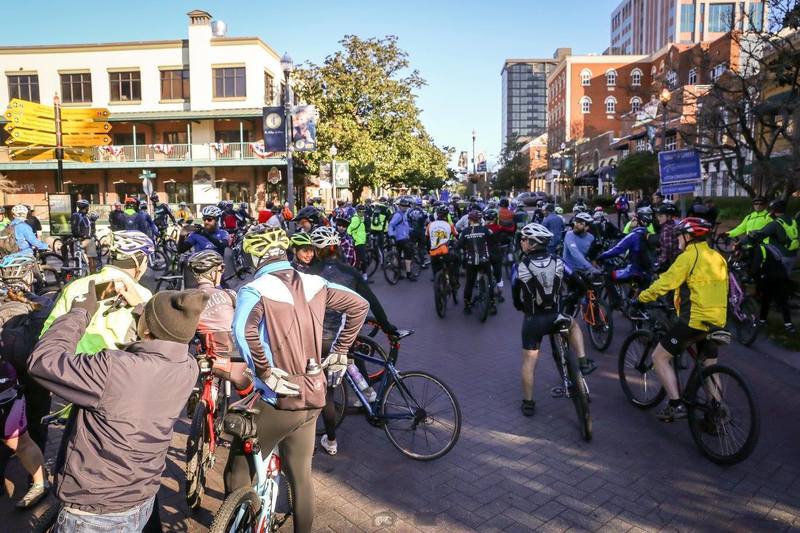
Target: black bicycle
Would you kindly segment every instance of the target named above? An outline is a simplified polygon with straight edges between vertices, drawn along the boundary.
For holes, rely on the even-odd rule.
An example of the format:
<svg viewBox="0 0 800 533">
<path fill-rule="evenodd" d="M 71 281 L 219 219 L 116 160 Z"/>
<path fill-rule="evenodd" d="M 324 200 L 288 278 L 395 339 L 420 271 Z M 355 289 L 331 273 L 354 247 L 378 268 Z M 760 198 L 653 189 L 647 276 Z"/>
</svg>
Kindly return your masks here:
<svg viewBox="0 0 800 533">
<path fill-rule="evenodd" d="M 549 335 L 553 356 L 563 385 L 551 389 L 551 395 L 555 398 L 561 398 L 566 397 L 571 399 L 575 408 L 578 419 L 581 436 L 586 441 L 590 441 L 592 437 L 592 423 L 589 406 L 590 400 L 590 394 L 587 381 L 581 372 L 577 357 L 569 347 L 569 332 L 572 322 L 572 318 L 565 315 L 559 315 L 554 323 L 554 332 Z"/>
<path fill-rule="evenodd" d="M 448 254 L 444 256 L 440 256 L 442 265 L 440 269 L 434 277 L 434 293 L 435 307 L 437 314 L 440 318 L 444 318 L 446 315 L 448 301 L 452 296 L 453 304 L 458 304 L 457 296 L 459 285 L 458 276 L 454 273 L 452 264 L 455 258 Z"/>
<path fill-rule="evenodd" d="M 749 388 L 740 374 L 731 368 L 718 363 L 708 364 L 705 354 L 700 352 L 696 346 L 689 346 L 681 357 L 672 357 L 672 366 L 677 377 L 681 399 L 687 407 L 689 425 L 693 439 L 703 455 L 717 464 L 734 464 L 742 461 L 750 455 L 757 444 L 760 428 L 760 421 L 755 401 Z M 623 342 L 618 359 L 618 372 L 621 386 L 625 395 L 632 404 L 642 409 L 649 409 L 661 403 L 667 393 L 656 376 L 652 354 L 668 329 L 668 324 L 655 320 L 652 324 L 653 330 L 641 329 L 634 332 Z M 718 345 L 725 345 L 731 342 L 731 333 L 723 329 L 711 328 L 706 339 Z M 691 365 L 691 371 L 687 380 L 681 379 L 681 372 Z M 663 308 L 665 304 L 655 303 L 644 308 Z"/>
</svg>

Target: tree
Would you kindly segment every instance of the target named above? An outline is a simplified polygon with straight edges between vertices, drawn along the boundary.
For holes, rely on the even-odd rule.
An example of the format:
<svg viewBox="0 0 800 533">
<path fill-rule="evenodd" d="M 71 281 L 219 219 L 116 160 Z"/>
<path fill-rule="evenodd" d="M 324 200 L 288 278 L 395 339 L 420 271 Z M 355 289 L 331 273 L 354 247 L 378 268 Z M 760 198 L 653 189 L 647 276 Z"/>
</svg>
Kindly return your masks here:
<svg viewBox="0 0 800 533">
<path fill-rule="evenodd" d="M 643 195 L 648 196 L 658 188 L 659 180 L 658 162 L 656 154 L 648 151 L 643 151 L 634 153 L 622 160 L 617 168 L 616 179 L 616 188 L 619 190 L 638 190 L 642 191 Z"/>
<path fill-rule="evenodd" d="M 355 198 L 359 197 L 363 187 L 401 185 L 416 187 L 442 183 L 447 177 L 448 152 L 435 146 L 422 123 L 414 92 L 426 83 L 415 69 L 409 72 L 408 54 L 399 48 L 395 36 L 364 39 L 348 34 L 340 43 L 342 49 L 327 57 L 320 66 L 308 62 L 296 71 L 296 93 L 301 100 L 316 106 L 319 116 L 317 151 L 298 154 L 298 158 L 309 172 L 318 173 L 320 164 L 329 160 L 328 148 L 336 144 L 339 158 L 348 160 L 350 165 L 350 188 Z"/>
<path fill-rule="evenodd" d="M 529 155 L 525 153 L 522 149 L 526 144 L 517 137 L 510 137 L 509 135 L 501 152 L 500 157 L 501 168 L 497 171 L 497 175 L 493 188 L 499 191 L 509 192 L 513 190 L 528 190 L 530 182 L 530 168 Z"/>
</svg>

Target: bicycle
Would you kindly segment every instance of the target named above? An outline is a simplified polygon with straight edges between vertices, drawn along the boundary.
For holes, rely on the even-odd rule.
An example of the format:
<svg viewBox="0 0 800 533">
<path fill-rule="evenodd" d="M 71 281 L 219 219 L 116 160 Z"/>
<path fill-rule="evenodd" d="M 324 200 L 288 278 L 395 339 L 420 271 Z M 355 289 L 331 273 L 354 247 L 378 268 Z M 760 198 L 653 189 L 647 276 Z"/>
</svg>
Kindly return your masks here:
<svg viewBox="0 0 800 533">
<path fill-rule="evenodd" d="M 187 439 L 186 450 L 186 499 L 189 509 L 194 511 L 200 508 L 204 493 L 207 473 L 214 468 L 217 448 L 222 431 L 223 420 L 226 413 L 231 392 L 230 382 L 212 374 L 214 356 L 209 354 L 200 339 L 195 339 L 194 344 L 196 357 L 200 371 L 200 386 L 195 388 L 191 394 L 187 403 L 187 415 L 191 418 L 192 422 Z"/>
<path fill-rule="evenodd" d="M 713 225 L 709 241 L 712 247 L 724 255 L 730 254 L 733 250 L 736 243 L 736 239 L 728 236 L 724 233 L 718 233 L 720 223 L 717 222 Z"/>
<path fill-rule="evenodd" d="M 402 259 L 400 251 L 397 248 L 393 239 L 387 244 L 387 248 L 384 252 L 383 265 L 384 276 L 387 282 L 391 285 L 396 285 L 405 271 L 404 259 Z M 421 265 L 416 257 L 411 258 L 411 276 L 419 277 L 421 270 Z"/>
<path fill-rule="evenodd" d="M 276 447 L 264 456 L 258 441 L 256 424 L 253 417 L 260 411 L 257 406 L 260 396 L 260 392 L 256 391 L 230 406 L 224 420 L 225 431 L 241 440 L 243 450 L 251 465 L 251 472 L 255 472 L 254 485 L 241 487 L 226 497 L 216 514 L 209 529 L 210 533 L 249 532 L 275 533 L 291 516 L 291 490 L 281 471 L 281 461 Z M 287 494 L 288 506 L 284 513 L 279 512 L 278 505 L 279 494 Z"/>
<path fill-rule="evenodd" d="M 706 356 L 698 351 L 696 345 L 692 345 L 679 357 L 672 357 L 672 367 L 676 375 L 680 392 L 680 398 L 686 406 L 690 430 L 693 439 L 702 454 L 714 463 L 728 465 L 743 461 L 752 453 L 758 441 L 760 422 L 755 401 L 743 378 L 733 369 L 718 363 L 705 366 Z M 667 393 L 655 375 L 652 353 L 668 330 L 668 325 L 655 320 L 652 330 L 644 329 L 633 332 L 623 343 L 618 358 L 618 373 L 623 393 L 632 404 L 641 409 L 649 409 L 660 403 Z M 730 344 L 731 334 L 724 329 L 712 328 L 705 338 L 718 345 Z M 681 371 L 688 368 L 687 353 L 694 363 L 687 381 L 681 380 Z M 644 308 L 663 308 L 664 304 L 656 302 Z"/>
<path fill-rule="evenodd" d="M 494 279 L 493 274 L 487 272 L 482 268 L 477 274 L 474 282 L 472 298 L 470 302 L 470 306 L 477 310 L 477 315 L 480 322 L 484 323 L 490 314 L 496 314 L 494 287 Z"/>
<path fill-rule="evenodd" d="M 738 249 L 734 249 L 733 254 L 728 258 L 729 274 L 728 313 L 728 323 L 732 325 L 737 341 L 744 346 L 751 346 L 757 338 L 759 330 L 758 325 L 760 314 L 760 307 L 755 298 L 746 294 L 744 288 L 745 267 L 741 264 L 737 253 Z"/>
<path fill-rule="evenodd" d="M 401 340 L 413 334 L 414 330 L 400 330 L 393 334 L 387 333 L 390 344 L 390 351 L 388 355 L 371 338 L 359 336 L 350 351 L 350 355 L 358 362 L 368 365 L 366 378 L 376 392 L 378 397 L 370 403 L 347 372 L 342 382 L 334 391 L 334 396 L 337 428 L 345 417 L 349 393 L 354 393 L 364 407 L 366 420 L 371 424 L 383 428 L 390 442 L 405 456 L 415 460 L 428 461 L 442 457 L 454 447 L 459 437 L 462 420 L 460 406 L 452 390 L 440 379 L 424 371 L 398 371 L 395 366 L 399 352 Z M 376 323 L 370 322 L 373 328 L 368 337 L 373 337 L 381 329 Z M 415 449 L 416 445 L 429 447 L 426 452 Z"/>
<path fill-rule="evenodd" d="M 572 399 L 578 419 L 580 432 L 583 439 L 588 442 L 592 439 L 592 423 L 589 405 L 590 401 L 590 391 L 585 378 L 581 372 L 577 357 L 569 347 L 569 332 L 572 322 L 572 318 L 563 314 L 559 314 L 554 323 L 554 332 L 549 335 L 553 356 L 561 378 L 562 386 L 551 389 L 551 397 L 560 398 L 566 397 Z"/>
<path fill-rule="evenodd" d="M 453 258 L 448 254 L 439 257 L 441 258 L 441 267 L 434 277 L 434 293 L 435 307 L 437 314 L 440 318 L 444 318 L 446 314 L 448 298 L 452 297 L 454 304 L 457 304 L 458 279 L 451 279 L 454 277 L 451 272 Z"/>
<path fill-rule="evenodd" d="M 382 266 L 384 261 L 383 252 L 379 245 L 379 237 L 374 233 L 368 233 L 368 239 L 366 244 L 365 255 L 366 271 L 368 278 L 372 277 L 378 268 Z"/>
<path fill-rule="evenodd" d="M 612 312 L 608 304 L 604 301 L 600 295 L 605 283 L 603 276 L 593 276 L 588 280 L 588 285 L 581 303 L 581 315 L 588 329 L 590 342 L 594 348 L 601 352 L 606 350 L 610 345 L 613 339 L 614 328 Z"/>
</svg>

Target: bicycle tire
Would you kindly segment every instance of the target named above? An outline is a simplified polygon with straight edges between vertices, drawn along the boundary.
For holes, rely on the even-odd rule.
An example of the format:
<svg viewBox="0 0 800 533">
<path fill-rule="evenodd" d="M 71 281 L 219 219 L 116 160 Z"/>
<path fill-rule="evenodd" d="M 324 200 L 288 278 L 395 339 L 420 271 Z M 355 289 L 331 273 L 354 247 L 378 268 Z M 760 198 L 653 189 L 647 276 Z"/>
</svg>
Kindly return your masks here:
<svg viewBox="0 0 800 533">
<path fill-rule="evenodd" d="M 693 439 L 703 455 L 716 464 L 727 465 L 739 463 L 751 455 L 758 441 L 760 428 L 760 421 L 756 404 L 752 394 L 744 380 L 738 372 L 726 366 L 715 364 L 703 369 L 698 377 L 690 383 L 685 394 L 690 429 Z M 713 451 L 704 437 L 710 436 L 721 441 L 720 433 L 724 432 L 728 434 L 732 433 L 737 419 L 731 412 L 731 405 L 723 398 L 720 407 L 716 399 L 711 404 L 713 431 L 709 425 L 706 408 L 701 408 L 697 399 L 699 391 L 705 389 L 706 380 L 721 384 L 723 375 L 727 375 L 736 385 L 744 395 L 750 426 L 740 446 L 734 448 L 727 445 L 723 446 L 731 451 L 729 453 Z M 724 389 L 724 385 L 716 390 Z"/>
<path fill-rule="evenodd" d="M 718 235 L 714 242 L 714 248 L 720 252 L 720 253 L 727 254 L 731 252 L 733 247 L 733 239 L 729 237 L 721 235 Z"/>
<path fill-rule="evenodd" d="M 366 273 L 369 279 L 371 278 L 379 268 L 381 263 L 379 254 L 373 249 L 368 249 L 365 253 Z"/>
<path fill-rule="evenodd" d="M 653 332 L 644 329 L 635 331 L 624 340 L 618 358 L 618 374 L 623 393 L 632 404 L 642 409 L 649 409 L 660 403 L 667 393 L 656 376 L 652 360 L 652 353 L 659 341 Z M 638 393 L 640 389 L 644 390 L 643 394 Z M 648 394 L 652 388 L 654 394 Z"/>
<path fill-rule="evenodd" d="M 462 421 L 460 406 L 452 390 L 438 378 L 424 371 L 408 371 L 399 373 L 399 379 L 406 391 L 401 391 L 397 381 L 392 380 L 384 391 L 379 403 L 379 418 L 383 423 L 384 430 L 391 443 L 403 454 L 412 459 L 422 461 L 430 461 L 441 457 L 448 453 L 456 444 L 460 435 Z M 410 430 L 416 432 L 416 428 L 419 424 L 428 425 L 433 422 L 432 417 L 441 411 L 431 412 L 420 405 L 419 396 L 415 396 L 409 387 L 413 378 L 420 378 L 431 383 L 445 394 L 451 408 L 453 419 L 449 436 L 443 447 L 429 454 L 420 454 L 405 448 L 401 445 L 397 437 Z M 397 409 L 401 412 L 411 409 L 405 394 L 407 391 L 410 399 L 416 405 L 413 428 L 403 429 L 395 434 L 391 420 L 388 416 L 387 405 L 390 410 L 395 406 L 395 402 L 389 403 L 390 397 L 394 391 L 398 391 L 397 395 L 403 403 L 397 403 Z M 428 433 L 425 439 L 411 439 L 430 442 Z M 428 391 L 432 388 L 428 386 L 424 391 Z M 416 419 L 426 414 L 420 421 Z M 435 398 L 441 395 L 441 391 Z"/>
<path fill-rule="evenodd" d="M 192 418 L 192 422 L 187 439 L 186 450 L 186 467 L 185 472 L 186 476 L 185 495 L 188 507 L 192 511 L 198 510 L 201 506 L 205 488 L 206 468 L 209 452 L 208 446 L 210 437 L 207 416 L 208 407 L 205 400 L 200 400 L 196 406 Z"/>
<path fill-rule="evenodd" d="M 592 437 L 592 423 L 589 405 L 589 399 L 588 390 L 576 356 L 569 348 L 563 337 L 559 336 L 555 341 L 560 350 L 564 350 L 564 358 L 567 364 L 567 375 L 571 384 L 569 394 L 571 398 L 577 414 L 580 432 L 583 439 L 587 442 L 591 441 Z"/>
<path fill-rule="evenodd" d="M 350 349 L 350 354 L 356 353 L 371 357 L 388 361 L 388 355 L 381 345 L 373 339 L 359 334 Z M 378 366 L 371 363 L 361 360 L 367 372 L 364 377 L 370 385 L 373 385 L 381 380 L 385 372 L 385 365 Z"/>
<path fill-rule="evenodd" d="M 740 309 L 741 314 L 744 315 L 744 320 L 735 320 L 736 328 L 736 338 L 739 343 L 745 346 L 750 346 L 756 341 L 759 332 L 758 321 L 760 314 L 760 307 L 753 297 L 748 296 L 742 301 Z"/>
<path fill-rule="evenodd" d="M 411 275 L 418 277 L 421 275 L 422 267 L 422 263 L 416 253 L 415 253 L 411 261 Z"/>
<path fill-rule="evenodd" d="M 595 325 L 585 322 L 589 333 L 590 342 L 595 349 L 601 352 L 605 351 L 613 341 L 614 328 L 612 312 L 608 304 L 598 298 L 594 301 L 595 309 L 593 310 Z"/>
<path fill-rule="evenodd" d="M 164 278 L 159 278 L 156 286 L 155 293 L 159 292 L 162 290 L 183 290 L 183 279 L 171 278 L 172 279 Z"/>
<path fill-rule="evenodd" d="M 483 323 L 488 319 L 490 304 L 489 285 L 487 277 L 484 275 L 480 275 L 476 283 L 477 287 L 478 295 L 477 301 L 478 305 L 478 317 L 480 322 Z"/>
<path fill-rule="evenodd" d="M 223 502 L 216 514 L 209 529 L 209 533 L 229 533 L 238 515 L 240 508 L 245 507 L 244 523 L 238 523 L 235 531 L 255 531 L 259 517 L 261 502 L 258 494 L 249 486 L 241 487 L 230 494 Z"/>
<path fill-rule="evenodd" d="M 396 253 L 389 253 L 386 258 L 383 265 L 383 271 L 386 281 L 391 285 L 396 285 L 400 278 L 400 266 L 399 259 Z"/>
<path fill-rule="evenodd" d="M 334 430 L 340 426 L 346 415 L 346 411 L 348 403 L 348 392 L 345 380 L 342 380 L 338 386 L 334 390 L 334 409 L 335 417 Z M 326 433 L 322 413 L 317 418 L 316 431 L 316 435 L 320 436 Z"/>
<path fill-rule="evenodd" d="M 434 279 L 434 296 L 436 313 L 441 318 L 445 318 L 447 309 L 447 302 L 450 290 L 448 281 L 445 277 L 442 271 L 438 271 Z"/>
<path fill-rule="evenodd" d="M 163 251 L 159 250 L 155 250 L 149 259 L 149 265 L 152 270 L 158 272 L 162 272 L 167 269 L 167 267 L 170 263 L 169 259 Z"/>
</svg>

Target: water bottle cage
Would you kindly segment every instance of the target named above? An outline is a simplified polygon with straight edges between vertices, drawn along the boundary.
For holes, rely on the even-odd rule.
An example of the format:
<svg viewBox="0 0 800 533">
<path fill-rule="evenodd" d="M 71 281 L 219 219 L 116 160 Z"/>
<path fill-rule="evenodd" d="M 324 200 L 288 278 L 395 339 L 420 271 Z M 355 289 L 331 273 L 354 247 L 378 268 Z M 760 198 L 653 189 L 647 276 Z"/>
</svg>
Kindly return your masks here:
<svg viewBox="0 0 800 533">
<path fill-rule="evenodd" d="M 225 432 L 233 436 L 242 440 L 253 438 L 257 436 L 257 427 L 250 413 L 236 412 L 225 414 L 223 422 L 223 427 Z"/>
</svg>

